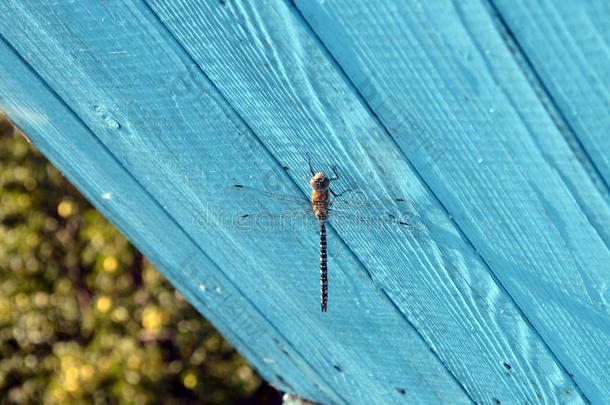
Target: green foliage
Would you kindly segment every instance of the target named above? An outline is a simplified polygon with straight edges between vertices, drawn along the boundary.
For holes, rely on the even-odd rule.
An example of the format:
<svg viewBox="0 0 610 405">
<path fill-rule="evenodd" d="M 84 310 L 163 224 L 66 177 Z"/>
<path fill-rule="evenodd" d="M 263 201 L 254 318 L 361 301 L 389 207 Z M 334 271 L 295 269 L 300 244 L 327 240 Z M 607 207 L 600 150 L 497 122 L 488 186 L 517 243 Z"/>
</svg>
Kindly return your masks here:
<svg viewBox="0 0 610 405">
<path fill-rule="evenodd" d="M 114 227 L 99 214 L 58 171 L 23 137 L 13 133 L 12 127 L 0 114 L 0 404 L 133 404 L 238 403 L 249 397 L 248 403 L 268 403 L 277 396 L 213 328 Z"/>
</svg>

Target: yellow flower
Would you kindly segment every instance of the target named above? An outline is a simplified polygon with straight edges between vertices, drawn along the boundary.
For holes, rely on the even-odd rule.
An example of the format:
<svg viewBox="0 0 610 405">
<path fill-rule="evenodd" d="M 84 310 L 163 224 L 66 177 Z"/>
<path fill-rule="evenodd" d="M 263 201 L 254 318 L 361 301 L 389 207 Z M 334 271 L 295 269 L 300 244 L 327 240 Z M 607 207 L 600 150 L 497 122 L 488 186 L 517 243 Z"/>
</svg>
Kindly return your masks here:
<svg viewBox="0 0 610 405">
<path fill-rule="evenodd" d="M 65 218 L 69 216 L 73 213 L 74 208 L 73 204 L 69 201 L 63 201 L 58 205 L 57 210 L 58 214 L 62 217 Z"/>
<path fill-rule="evenodd" d="M 118 263 L 117 259 L 113 256 L 109 256 L 104 259 L 103 264 L 103 269 L 108 272 L 111 273 L 115 272 L 118 266 Z"/>
<path fill-rule="evenodd" d="M 113 321 L 118 323 L 123 322 L 127 320 L 129 316 L 129 314 L 126 308 L 121 306 L 112 311 L 111 317 Z"/>
<path fill-rule="evenodd" d="M 112 305 L 112 301 L 109 297 L 105 296 L 101 296 L 97 301 L 96 308 L 99 312 L 104 313 L 105 313 L 110 309 Z"/>
<path fill-rule="evenodd" d="M 162 319 L 162 315 L 158 309 L 153 307 L 148 307 L 144 309 L 142 317 L 142 324 L 145 329 L 155 331 L 161 329 Z"/>
<path fill-rule="evenodd" d="M 92 365 L 88 364 L 86 364 L 82 366 L 81 365 L 80 374 L 83 378 L 87 380 L 89 379 L 93 376 L 95 371 Z"/>
<path fill-rule="evenodd" d="M 189 372 L 184 376 L 183 380 L 183 384 L 186 388 L 191 389 L 192 389 L 196 386 L 197 382 L 197 378 L 193 373 Z"/>
</svg>

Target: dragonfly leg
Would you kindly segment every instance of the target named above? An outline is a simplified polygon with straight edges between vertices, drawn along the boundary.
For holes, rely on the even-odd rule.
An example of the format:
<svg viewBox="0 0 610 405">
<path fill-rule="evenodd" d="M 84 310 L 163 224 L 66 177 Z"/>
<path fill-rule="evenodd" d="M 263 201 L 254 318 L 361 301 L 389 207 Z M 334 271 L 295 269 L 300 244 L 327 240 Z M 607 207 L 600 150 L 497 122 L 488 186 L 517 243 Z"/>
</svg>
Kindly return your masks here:
<svg viewBox="0 0 610 405">
<path fill-rule="evenodd" d="M 339 193 L 335 193 L 332 189 L 329 189 L 329 190 L 333 196 L 333 200 L 348 192 L 352 192 L 357 190 L 354 189 L 347 189 Z"/>
<path fill-rule="evenodd" d="M 335 175 L 335 177 L 333 178 L 328 179 L 331 181 L 338 180 L 339 178 L 339 177 L 336 170 L 336 165 L 332 167 L 332 170 Z"/>
<path fill-rule="evenodd" d="M 308 152 L 306 152 L 306 154 L 308 158 L 308 162 L 310 171 L 313 176 L 315 176 L 315 173 L 312 167 L 311 162 L 311 158 Z"/>
</svg>

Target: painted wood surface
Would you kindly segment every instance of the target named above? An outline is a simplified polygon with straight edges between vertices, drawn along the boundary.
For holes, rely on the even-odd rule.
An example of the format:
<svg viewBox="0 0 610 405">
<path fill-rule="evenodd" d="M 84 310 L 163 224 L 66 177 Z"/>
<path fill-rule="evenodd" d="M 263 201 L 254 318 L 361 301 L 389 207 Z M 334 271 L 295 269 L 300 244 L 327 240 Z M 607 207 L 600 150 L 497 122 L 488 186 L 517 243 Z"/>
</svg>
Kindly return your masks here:
<svg viewBox="0 0 610 405">
<path fill-rule="evenodd" d="M 542 97 L 556 124 L 570 145 L 574 144 L 572 151 L 586 167 L 594 181 L 599 181 L 603 193 L 610 183 L 610 116 L 608 112 L 610 104 L 610 2 L 604 1 L 573 2 L 551 1 L 531 2 L 498 0 L 495 5 L 503 21 L 518 41 L 526 63 L 530 64 L 538 79 L 539 89 L 546 94 Z"/>
<path fill-rule="evenodd" d="M 103 213 L 121 229 L 266 378 L 281 389 L 323 403 L 606 403 L 609 396 L 607 288 L 610 260 L 608 191 L 603 180 L 604 140 L 598 113 L 580 118 L 582 125 L 561 126 L 557 118 L 570 122 L 562 103 L 549 103 L 554 96 L 530 62 L 539 45 L 520 46 L 522 32 L 506 25 L 518 20 L 499 5 L 439 3 L 310 1 L 232 2 L 161 1 L 110 3 L 13 2 L 0 3 L 0 106 Z M 399 197 L 407 199 L 416 232 L 344 227 L 329 230 L 329 313 L 319 313 L 317 234 L 300 230 L 254 233 L 230 220 L 237 213 L 281 210 L 279 202 L 262 198 L 241 199 L 222 190 L 236 182 L 294 195 L 306 195 L 307 151 L 317 168 L 328 170 L 336 163 L 341 176 L 339 188 L 360 187 L 372 198 Z M 597 100 L 582 93 L 570 108 L 578 110 Z"/>
<path fill-rule="evenodd" d="M 609 396 L 608 320 L 605 289 L 610 261 L 608 246 L 610 223 L 607 189 L 597 187 L 590 173 L 573 152 L 523 70 L 529 68 L 513 55 L 518 51 L 506 35 L 506 29 L 483 4 L 443 5 L 443 13 L 436 2 L 412 8 L 409 2 L 389 2 L 379 10 L 376 3 L 361 7 L 336 1 L 320 6 L 315 2 L 297 1 L 298 6 L 355 86 L 447 210 L 498 281 L 517 304 L 524 316 L 587 395 L 598 402 Z M 345 27 L 343 35 L 337 35 L 335 26 Z M 593 127 L 600 123 L 590 116 Z"/>
</svg>

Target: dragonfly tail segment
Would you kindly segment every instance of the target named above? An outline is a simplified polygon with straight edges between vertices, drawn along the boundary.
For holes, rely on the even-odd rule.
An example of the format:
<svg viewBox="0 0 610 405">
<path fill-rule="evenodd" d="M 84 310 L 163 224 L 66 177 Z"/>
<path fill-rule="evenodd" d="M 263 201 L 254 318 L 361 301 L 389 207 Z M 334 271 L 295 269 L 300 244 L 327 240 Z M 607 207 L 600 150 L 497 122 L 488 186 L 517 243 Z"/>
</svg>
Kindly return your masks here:
<svg viewBox="0 0 610 405">
<path fill-rule="evenodd" d="M 320 221 L 320 266 L 321 288 L 321 311 L 326 313 L 327 309 L 328 288 L 327 277 L 327 254 L 326 247 L 327 249 L 326 234 L 325 223 L 322 221 Z"/>
</svg>

